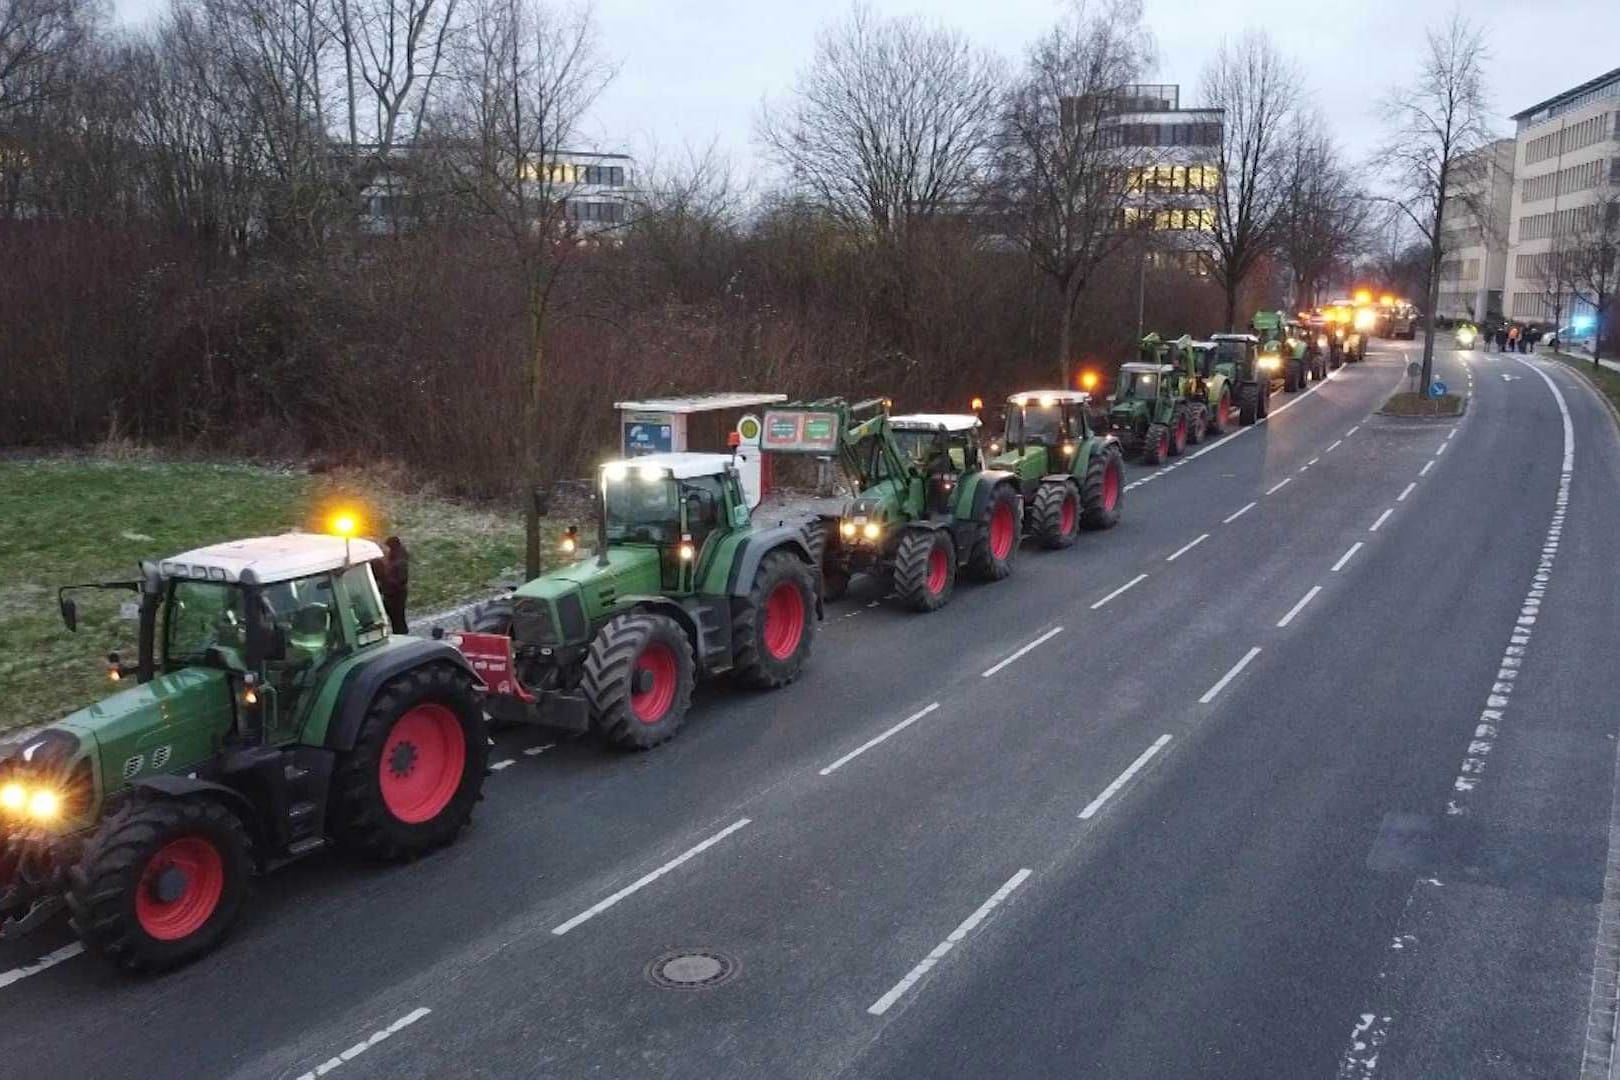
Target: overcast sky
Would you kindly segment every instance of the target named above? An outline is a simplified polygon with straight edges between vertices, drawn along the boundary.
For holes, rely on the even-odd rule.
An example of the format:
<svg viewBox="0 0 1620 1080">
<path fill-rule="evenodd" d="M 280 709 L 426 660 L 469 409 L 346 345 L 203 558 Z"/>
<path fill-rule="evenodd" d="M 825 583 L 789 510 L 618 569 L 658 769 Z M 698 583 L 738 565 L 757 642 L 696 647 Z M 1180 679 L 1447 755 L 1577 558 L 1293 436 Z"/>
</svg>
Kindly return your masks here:
<svg viewBox="0 0 1620 1080">
<path fill-rule="evenodd" d="M 850 0 L 595 0 L 602 49 L 620 70 L 583 132 L 595 149 L 669 156 L 716 141 L 743 176 L 764 168 L 751 137 L 761 101 L 782 94 L 810 55 L 817 28 L 848 13 Z M 1424 25 L 1444 20 L 1452 0 L 1355 0 L 1328 5 L 1317 0 L 1145 0 L 1147 20 L 1159 46 L 1160 64 L 1153 81 L 1181 83 L 1183 107 L 1197 105 L 1197 75 L 1221 37 L 1264 27 L 1302 66 L 1311 96 L 1346 151 L 1369 154 L 1379 141 L 1378 99 L 1415 70 Z M 1465 6 L 1468 15 L 1485 26 L 1492 56 L 1490 87 L 1502 134 L 1512 134 L 1508 115 L 1620 65 L 1620 0 L 1473 0 Z M 953 27 L 1016 63 L 1028 42 L 1049 27 L 1064 7 L 1054 0 L 870 0 L 884 14 L 921 14 Z M 112 0 L 120 19 L 136 24 L 167 5 L 169 0 Z"/>
</svg>

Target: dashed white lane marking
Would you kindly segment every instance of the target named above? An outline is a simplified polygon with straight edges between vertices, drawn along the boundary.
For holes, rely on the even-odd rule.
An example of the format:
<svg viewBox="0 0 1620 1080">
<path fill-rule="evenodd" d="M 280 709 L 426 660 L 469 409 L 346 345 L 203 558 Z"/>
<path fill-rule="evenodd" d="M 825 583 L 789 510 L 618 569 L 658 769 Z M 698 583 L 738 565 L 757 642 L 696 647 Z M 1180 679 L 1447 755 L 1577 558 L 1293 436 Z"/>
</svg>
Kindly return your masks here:
<svg viewBox="0 0 1620 1080">
<path fill-rule="evenodd" d="M 1134 579 L 1105 596 L 1090 606 L 1090 610 L 1097 610 L 1147 578 L 1148 575 L 1144 573 L 1139 575 Z"/>
<path fill-rule="evenodd" d="M 1276 628 L 1285 628 L 1314 597 L 1321 592 L 1322 587 L 1318 585 L 1312 587 L 1276 624 Z"/>
<path fill-rule="evenodd" d="M 1397 502 L 1404 502 L 1417 485 L 1415 481 L 1409 483 L 1397 497 Z"/>
<path fill-rule="evenodd" d="M 875 608 L 879 606 L 881 602 L 880 600 L 872 600 L 866 604 L 866 608 Z"/>
<path fill-rule="evenodd" d="M 1258 502 L 1250 502 L 1223 520 L 1223 524 L 1230 524 L 1256 506 Z"/>
<path fill-rule="evenodd" d="M 1307 464 L 1307 467 L 1316 465 L 1319 461 L 1320 457 L 1311 459 Z"/>
<path fill-rule="evenodd" d="M 1292 478 L 1285 478 L 1265 492 L 1267 496 L 1273 495 L 1291 482 Z"/>
<path fill-rule="evenodd" d="M 1183 555 L 1190 551 L 1199 544 L 1208 539 L 1211 534 L 1205 533 L 1188 543 L 1166 558 L 1166 562 L 1174 562 Z"/>
<path fill-rule="evenodd" d="M 1257 646 L 1252 648 L 1207 691 L 1199 700 L 1199 704 L 1209 704 L 1262 650 Z"/>
<path fill-rule="evenodd" d="M 492 763 L 489 767 L 491 771 L 500 771 L 516 763 L 514 759 L 506 759 Z"/>
<path fill-rule="evenodd" d="M 981 673 L 981 677 L 989 678 L 1050 639 L 1063 632 L 1064 627 L 1057 626 L 1020 648 L 1010 655 L 992 666 Z"/>
<path fill-rule="evenodd" d="M 1377 532 L 1393 512 L 1393 508 L 1389 508 L 1385 510 L 1369 528 L 1369 532 Z"/>
<path fill-rule="evenodd" d="M 1330 572 L 1339 572 L 1359 550 L 1363 547 L 1363 542 L 1357 541 L 1333 564 Z"/>
<path fill-rule="evenodd" d="M 1443 454 L 1447 448 L 1447 443 L 1443 442 L 1434 452 L 1434 456 L 1437 457 Z"/>
<path fill-rule="evenodd" d="M 903 720 L 825 767 L 819 770 L 819 776 L 827 776 L 860 755 L 880 744 L 924 717 L 935 711 L 940 707 L 938 702 L 934 702 Z"/>
<path fill-rule="evenodd" d="M 1436 463 L 1434 459 L 1432 459 L 1426 462 L 1420 471 L 1419 476 L 1421 477 L 1426 475 L 1434 465 Z"/>
<path fill-rule="evenodd" d="M 537 756 L 546 752 L 554 748 L 556 744 L 545 744 L 538 746 L 526 748 L 522 752 L 527 756 Z"/>
<path fill-rule="evenodd" d="M 717 844 L 727 837 L 750 824 L 751 819 L 742 818 L 646 875 L 551 930 L 554 935 L 561 936 L 611 907 Z"/>
<path fill-rule="evenodd" d="M 85 949 L 81 943 L 75 942 L 47 954 L 27 964 L 0 974 L 0 989 L 4 988 L 50 968 L 82 953 Z"/>
<path fill-rule="evenodd" d="M 1345 437 L 1353 436 L 1359 429 L 1361 425 L 1357 424 L 1351 428 L 1346 432 Z"/>
<path fill-rule="evenodd" d="M 1340 439 L 1329 445 L 1324 452 L 1325 453 L 1331 452 L 1341 445 L 1344 440 Z"/>
<path fill-rule="evenodd" d="M 387 1027 L 374 1033 L 362 1042 L 358 1043 L 300 1076 L 297 1080 L 313 1080 L 334 1070 L 430 1014 L 432 1010 L 422 1006 L 395 1021 Z"/>
<path fill-rule="evenodd" d="M 867 1010 L 871 1015 L 882 1016 L 909 990 L 989 915 L 992 910 L 1002 902 L 1031 875 L 1032 871 L 1025 867 L 1016 873 L 905 976 Z"/>
<path fill-rule="evenodd" d="M 1102 808 L 1105 803 L 1122 789 L 1163 747 L 1171 741 L 1172 736 L 1168 733 L 1161 736 L 1079 813 L 1079 819 L 1086 820 L 1092 818 Z"/>
<path fill-rule="evenodd" d="M 1445 441 L 1450 441 L 1455 435 L 1458 429 L 1454 428 L 1445 436 Z"/>
</svg>

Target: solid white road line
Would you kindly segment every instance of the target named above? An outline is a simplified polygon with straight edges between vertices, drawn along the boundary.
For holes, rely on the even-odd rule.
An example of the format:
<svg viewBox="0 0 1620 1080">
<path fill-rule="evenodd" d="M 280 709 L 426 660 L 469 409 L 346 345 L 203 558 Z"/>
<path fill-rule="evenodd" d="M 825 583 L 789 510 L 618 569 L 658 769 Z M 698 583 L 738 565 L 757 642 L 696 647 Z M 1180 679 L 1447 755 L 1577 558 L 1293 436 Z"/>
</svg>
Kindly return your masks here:
<svg viewBox="0 0 1620 1080">
<path fill-rule="evenodd" d="M 365 1040 L 351 1047 L 313 1069 L 301 1075 L 297 1080 L 313 1080 L 334 1070 L 431 1013 L 432 1009 L 421 1007 L 395 1021 L 386 1028 L 374 1033 Z"/>
<path fill-rule="evenodd" d="M 1393 508 L 1389 508 L 1384 511 L 1370 527 L 1368 531 L 1373 532 L 1378 531 L 1384 522 L 1390 517 L 1393 512 Z"/>
<path fill-rule="evenodd" d="M 1434 459 L 1429 460 L 1431 461 L 1426 462 L 1420 471 L 1419 476 L 1421 477 L 1426 475 L 1434 465 L 1436 463 Z"/>
<path fill-rule="evenodd" d="M 543 744 L 543 745 L 527 748 L 522 752 L 528 756 L 537 756 L 555 747 L 556 744 Z"/>
<path fill-rule="evenodd" d="M 1276 624 L 1277 628 L 1285 628 L 1309 602 L 1321 591 L 1322 587 L 1318 585 L 1312 587 Z"/>
<path fill-rule="evenodd" d="M 4 988 L 50 968 L 83 952 L 83 944 L 75 942 L 45 955 L 30 963 L 0 974 L 0 989 Z"/>
<path fill-rule="evenodd" d="M 552 934 L 560 936 L 599 914 L 675 869 L 750 823 L 751 819 L 742 818 L 653 871 L 558 926 L 552 929 Z"/>
<path fill-rule="evenodd" d="M 1090 606 L 1090 610 L 1097 610 L 1147 578 L 1148 574 L 1143 573 L 1124 585 L 1110 593 Z"/>
<path fill-rule="evenodd" d="M 1343 568 L 1359 549 L 1363 548 L 1363 543 L 1359 541 L 1353 544 L 1336 562 L 1331 568 L 1331 572 L 1339 572 Z"/>
<path fill-rule="evenodd" d="M 1198 700 L 1200 704 L 1209 704 L 1262 650 L 1257 646 L 1252 648 Z"/>
<path fill-rule="evenodd" d="M 1210 534 L 1206 533 L 1198 537 L 1167 557 L 1166 562 L 1173 562 L 1205 540 L 1209 538 Z"/>
<path fill-rule="evenodd" d="M 892 988 L 868 1008 L 869 1015 L 882 1016 L 913 986 L 986 918 L 990 912 L 1027 879 L 1033 873 L 1029 868 L 1019 870 L 970 916 Z"/>
<path fill-rule="evenodd" d="M 1346 437 L 1353 436 L 1359 429 L 1361 425 L 1358 424 L 1354 426 L 1346 432 Z"/>
<path fill-rule="evenodd" d="M 489 767 L 491 771 L 500 771 L 516 763 L 514 759 L 506 759 L 492 763 Z"/>
<path fill-rule="evenodd" d="M 866 751 L 880 744 L 940 707 L 938 702 L 934 702 L 922 709 L 818 771 L 820 776 L 827 776 Z"/>
<path fill-rule="evenodd" d="M 1417 485 L 1415 481 L 1408 484 L 1404 490 L 1397 497 L 1397 502 L 1405 501 Z"/>
<path fill-rule="evenodd" d="M 1063 626 L 1057 626 L 1022 647 L 1007 657 L 981 673 L 981 677 L 988 677 L 992 676 L 1037 647 L 1064 631 Z"/>
<path fill-rule="evenodd" d="M 1327 447 L 1324 453 L 1331 452 L 1342 444 L 1343 440 L 1341 439 L 1335 441 Z"/>
<path fill-rule="evenodd" d="M 1272 495 L 1279 491 L 1285 486 L 1290 483 L 1292 478 L 1285 478 L 1280 482 L 1268 490 L 1264 493 L 1268 496 Z"/>
<path fill-rule="evenodd" d="M 1230 524 L 1256 506 L 1257 502 L 1251 502 L 1240 509 L 1223 520 L 1223 524 Z"/>
<path fill-rule="evenodd" d="M 1080 812 L 1079 818 L 1083 820 L 1092 818 L 1112 796 L 1116 794 L 1154 756 L 1172 739 L 1171 734 L 1165 734 L 1160 737 Z"/>
</svg>

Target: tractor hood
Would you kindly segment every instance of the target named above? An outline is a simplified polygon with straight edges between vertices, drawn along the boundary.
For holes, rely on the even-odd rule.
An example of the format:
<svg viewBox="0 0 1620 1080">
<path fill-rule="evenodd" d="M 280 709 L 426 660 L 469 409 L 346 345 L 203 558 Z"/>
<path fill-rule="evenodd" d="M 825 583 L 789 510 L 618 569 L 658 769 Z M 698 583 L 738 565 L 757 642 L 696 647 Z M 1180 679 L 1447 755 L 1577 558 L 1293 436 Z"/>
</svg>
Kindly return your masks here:
<svg viewBox="0 0 1620 1080">
<path fill-rule="evenodd" d="M 519 587 L 514 594 L 512 632 L 518 642 L 546 647 L 582 644 L 590 639 L 592 629 L 614 609 L 620 597 L 663 592 L 663 554 L 657 546 L 625 545 L 608 547 L 606 566 L 594 555 L 563 566 Z"/>
<path fill-rule="evenodd" d="M 1049 454 L 1047 448 L 1040 444 L 1028 444 L 1021 451 L 1016 447 L 1008 449 L 990 459 L 987 466 L 991 469 L 1012 472 L 1022 480 L 1034 479 L 1047 474 Z"/>
</svg>

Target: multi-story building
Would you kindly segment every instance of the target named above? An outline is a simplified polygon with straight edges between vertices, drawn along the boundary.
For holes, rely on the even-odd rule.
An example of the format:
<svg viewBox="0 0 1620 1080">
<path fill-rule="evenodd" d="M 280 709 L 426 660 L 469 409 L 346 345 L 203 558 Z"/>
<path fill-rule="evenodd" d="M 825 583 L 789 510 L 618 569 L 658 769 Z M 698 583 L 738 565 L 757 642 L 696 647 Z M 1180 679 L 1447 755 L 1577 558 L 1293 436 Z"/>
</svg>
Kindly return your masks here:
<svg viewBox="0 0 1620 1080">
<path fill-rule="evenodd" d="M 1506 315 L 1513 319 L 1541 322 L 1569 319 L 1575 307 L 1558 272 L 1558 245 L 1593 228 L 1600 198 L 1620 185 L 1620 72 L 1620 67 L 1516 114 L 1515 162 L 1506 284 Z"/>
<path fill-rule="evenodd" d="M 1159 242 L 1150 256 L 1157 266 L 1178 266 L 1201 274 L 1206 268 L 1205 254 L 1214 225 L 1214 194 L 1220 181 L 1218 164 L 1225 112 L 1217 108 L 1181 108 L 1178 84 L 1138 84 L 1119 94 L 1105 122 L 1113 145 L 1129 151 L 1138 164 L 1133 170 L 1130 199 L 1125 209 L 1125 226 L 1150 228 Z"/>
<path fill-rule="evenodd" d="M 1442 233 L 1443 260 L 1440 269 L 1439 297 L 1436 314 L 1443 318 L 1481 321 L 1504 315 L 1503 295 L 1508 258 L 1508 237 L 1514 181 L 1515 139 L 1502 138 L 1456 161 L 1446 196 L 1447 223 Z"/>
<path fill-rule="evenodd" d="M 529 175 L 536 195 L 560 204 L 563 218 L 576 233 L 585 236 L 609 234 L 629 221 L 634 197 L 634 162 L 628 155 L 579 151 L 559 151 L 546 166 L 535 167 Z M 411 151 L 401 148 L 394 153 L 397 165 L 379 171 L 371 184 L 362 192 L 361 217 L 366 230 L 379 233 L 414 227 L 421 218 L 423 194 L 412 176 Z"/>
</svg>

